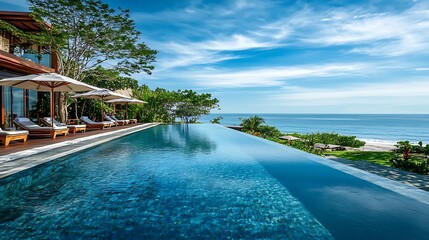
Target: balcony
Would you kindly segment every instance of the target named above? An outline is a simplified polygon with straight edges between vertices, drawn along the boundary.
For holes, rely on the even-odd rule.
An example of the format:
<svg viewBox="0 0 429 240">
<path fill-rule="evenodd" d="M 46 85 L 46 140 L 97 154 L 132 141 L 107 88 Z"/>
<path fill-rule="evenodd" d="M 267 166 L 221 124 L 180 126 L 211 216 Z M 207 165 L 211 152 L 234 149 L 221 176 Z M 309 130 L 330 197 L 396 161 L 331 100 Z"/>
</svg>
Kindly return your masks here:
<svg viewBox="0 0 429 240">
<path fill-rule="evenodd" d="M 20 57 L 31 61 L 38 64 L 48 67 L 52 68 L 51 55 L 52 54 L 41 54 L 29 53 L 26 53 L 22 54 L 14 54 Z"/>
<path fill-rule="evenodd" d="M 55 69 L 36 63 L 40 60 L 37 57 L 36 59 L 37 62 L 25 59 L 9 53 L 4 51 L 0 50 L 0 67 L 5 69 L 9 69 L 14 71 L 21 72 L 26 74 L 41 73 L 51 72 L 55 72 Z M 33 54 L 35 55 L 37 56 L 37 54 Z"/>
</svg>

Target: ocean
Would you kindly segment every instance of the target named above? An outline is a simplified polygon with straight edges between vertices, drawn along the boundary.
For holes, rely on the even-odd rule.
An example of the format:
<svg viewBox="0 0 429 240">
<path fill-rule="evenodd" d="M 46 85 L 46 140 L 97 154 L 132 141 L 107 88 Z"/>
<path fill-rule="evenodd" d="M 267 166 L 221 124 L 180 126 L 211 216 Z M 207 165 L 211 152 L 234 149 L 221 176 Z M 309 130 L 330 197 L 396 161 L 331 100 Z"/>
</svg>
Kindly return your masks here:
<svg viewBox="0 0 429 240">
<path fill-rule="evenodd" d="M 240 118 L 245 118 L 257 115 L 265 119 L 267 125 L 275 126 L 281 131 L 285 133 L 291 133 L 296 132 L 301 133 L 328 132 L 351 136 L 355 136 L 360 139 L 365 141 L 393 143 L 406 140 L 416 143 L 420 141 L 429 144 L 429 114 L 333 114 L 235 114 L 230 113 L 226 114 L 213 114 L 201 117 L 200 121 L 204 123 L 210 123 L 210 120 L 218 116 L 222 116 L 221 124 L 226 125 L 240 125 Z"/>
</svg>

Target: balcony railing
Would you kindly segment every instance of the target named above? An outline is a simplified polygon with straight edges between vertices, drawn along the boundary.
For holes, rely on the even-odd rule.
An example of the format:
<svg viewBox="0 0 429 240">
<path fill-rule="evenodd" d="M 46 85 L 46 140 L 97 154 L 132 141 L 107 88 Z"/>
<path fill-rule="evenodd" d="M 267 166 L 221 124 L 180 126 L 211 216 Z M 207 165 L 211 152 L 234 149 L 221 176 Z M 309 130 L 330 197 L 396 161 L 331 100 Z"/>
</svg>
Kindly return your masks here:
<svg viewBox="0 0 429 240">
<path fill-rule="evenodd" d="M 41 65 L 52 68 L 51 57 L 51 55 L 49 54 L 41 54 L 27 53 L 23 53 L 25 54 L 21 54 L 20 57 L 27 59 Z"/>
</svg>

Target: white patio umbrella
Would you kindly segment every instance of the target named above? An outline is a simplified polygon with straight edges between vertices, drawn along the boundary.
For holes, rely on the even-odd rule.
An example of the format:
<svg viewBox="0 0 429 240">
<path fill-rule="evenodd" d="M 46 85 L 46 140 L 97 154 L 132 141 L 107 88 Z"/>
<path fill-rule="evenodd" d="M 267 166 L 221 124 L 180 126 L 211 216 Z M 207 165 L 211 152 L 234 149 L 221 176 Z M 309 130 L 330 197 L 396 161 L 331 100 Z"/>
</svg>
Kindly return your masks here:
<svg viewBox="0 0 429 240">
<path fill-rule="evenodd" d="M 19 77 L 5 78 L 0 81 L 0 86 L 9 86 L 27 89 L 46 92 L 50 92 L 50 113 L 52 121 L 52 127 L 54 122 L 54 92 L 80 92 L 93 90 L 99 88 L 76 80 L 59 74 L 53 73 L 43 73 L 41 74 L 33 74 Z"/>
<path fill-rule="evenodd" d="M 106 100 L 118 99 L 123 98 L 127 98 L 127 97 L 121 94 L 111 91 L 107 89 L 97 89 L 99 90 L 95 90 L 87 92 L 81 94 L 77 94 L 72 97 L 77 98 L 84 98 L 101 99 L 102 101 L 101 105 L 102 113 L 102 120 L 100 121 L 103 121 L 104 117 L 104 111 L 103 102 Z"/>
<path fill-rule="evenodd" d="M 143 104 L 147 103 L 147 102 L 133 98 L 122 98 L 120 99 L 115 99 L 107 101 L 106 101 L 107 103 L 120 104 L 126 104 L 126 114 L 125 119 L 128 119 L 128 104 Z"/>
</svg>

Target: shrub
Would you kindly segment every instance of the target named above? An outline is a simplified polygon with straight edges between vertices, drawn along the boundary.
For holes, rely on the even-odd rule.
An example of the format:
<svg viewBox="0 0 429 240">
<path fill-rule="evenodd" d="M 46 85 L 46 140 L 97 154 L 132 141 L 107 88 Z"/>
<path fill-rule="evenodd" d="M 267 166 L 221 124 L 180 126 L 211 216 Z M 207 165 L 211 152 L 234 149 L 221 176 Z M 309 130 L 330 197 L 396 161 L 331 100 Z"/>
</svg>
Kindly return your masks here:
<svg viewBox="0 0 429 240">
<path fill-rule="evenodd" d="M 422 174 L 429 174 L 429 159 L 415 159 L 417 160 L 410 159 L 406 159 L 402 157 L 396 157 L 392 159 L 391 160 L 392 166 L 400 169 L 417 173 Z"/>
<path fill-rule="evenodd" d="M 321 149 L 315 148 L 314 149 L 314 145 L 313 145 L 308 142 L 292 141 L 289 145 L 292 147 L 299 149 L 303 151 L 318 155 L 323 156 L 323 152 Z"/>
<path fill-rule="evenodd" d="M 421 141 L 417 146 L 412 146 L 409 141 L 401 141 L 396 144 L 396 148 L 395 152 L 399 153 L 395 157 L 391 159 L 392 166 L 400 169 L 417 173 L 422 174 L 429 174 L 429 160 L 426 155 L 422 155 L 421 153 L 426 153 L 428 148 L 428 144 L 424 149 Z M 411 156 L 411 152 L 416 153 L 414 156 Z"/>
<path fill-rule="evenodd" d="M 295 133 L 291 134 L 291 135 L 304 139 L 308 140 L 311 144 L 319 143 L 328 144 L 332 144 L 351 147 L 357 148 L 361 147 L 365 145 L 365 142 L 360 140 L 356 139 L 356 136 L 345 136 L 334 133 L 324 133 L 316 132 L 318 133 L 305 134 L 301 134 Z"/>
<path fill-rule="evenodd" d="M 281 136 L 283 134 L 275 127 L 266 125 L 262 125 L 257 128 L 257 132 L 259 132 L 259 135 L 264 138 L 277 138 Z"/>
<path fill-rule="evenodd" d="M 213 124 L 220 124 L 220 121 L 224 118 L 221 116 L 217 117 L 216 117 L 209 121 Z"/>
<path fill-rule="evenodd" d="M 241 119 L 241 126 L 243 127 L 242 129 L 243 131 L 248 133 L 253 134 L 258 131 L 258 129 L 261 125 L 265 123 L 265 121 L 263 118 L 256 115 L 255 116 L 247 118 Z"/>
</svg>

